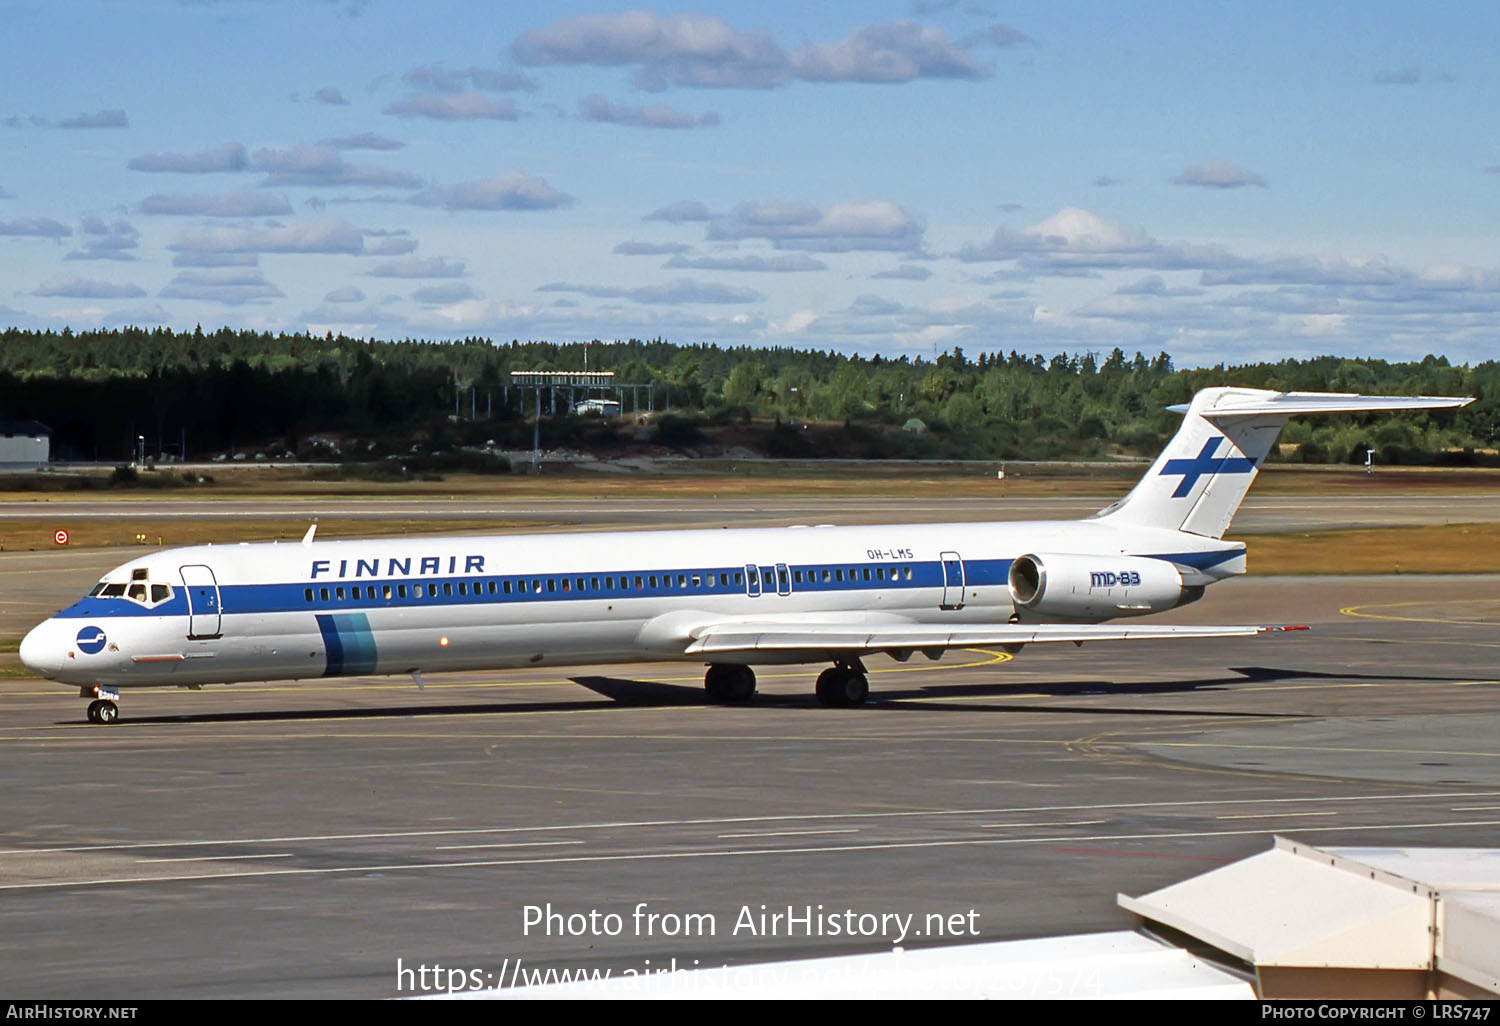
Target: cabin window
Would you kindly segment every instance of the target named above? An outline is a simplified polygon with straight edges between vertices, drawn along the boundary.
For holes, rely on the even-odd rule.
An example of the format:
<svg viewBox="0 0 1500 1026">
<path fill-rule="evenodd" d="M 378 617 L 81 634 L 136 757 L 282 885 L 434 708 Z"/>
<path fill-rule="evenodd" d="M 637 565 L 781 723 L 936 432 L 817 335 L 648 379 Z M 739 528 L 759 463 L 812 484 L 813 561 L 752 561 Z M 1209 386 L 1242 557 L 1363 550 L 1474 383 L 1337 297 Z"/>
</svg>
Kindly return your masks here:
<svg viewBox="0 0 1500 1026">
<path fill-rule="evenodd" d="M 867 567 L 861 568 L 862 579 L 867 582 L 871 580 L 871 570 Z"/>
<path fill-rule="evenodd" d="M 314 590 L 311 588 L 305 588 L 305 598 L 308 603 L 312 602 L 314 598 Z"/>
<path fill-rule="evenodd" d="M 512 594 L 512 582 L 508 580 L 503 582 L 503 593 L 507 595 Z"/>
<path fill-rule="evenodd" d="M 360 600 L 362 596 L 361 587 L 359 586 L 352 586 L 351 591 L 351 596 L 353 600 Z"/>
<path fill-rule="evenodd" d="M 557 591 L 557 580 L 549 578 L 546 582 L 547 590 L 549 593 Z"/>
<path fill-rule="evenodd" d="M 590 579 L 590 588 L 597 591 L 600 586 L 599 578 L 595 577 Z"/>
<path fill-rule="evenodd" d="M 397 594 L 399 598 L 405 599 L 407 596 L 407 587 L 405 584 L 397 585 Z"/>
<path fill-rule="evenodd" d="M 561 582 L 562 590 L 564 592 L 570 591 L 570 584 L 569 579 L 563 578 Z"/>
<path fill-rule="evenodd" d="M 911 580 L 913 575 L 912 573 L 912 569 L 910 566 L 906 566 L 903 570 L 903 578 L 906 580 Z"/>
<path fill-rule="evenodd" d="M 803 582 L 802 573 L 800 570 L 793 570 L 793 578 L 794 582 L 799 584 Z"/>
<path fill-rule="evenodd" d="M 729 575 L 726 573 L 720 573 L 719 578 L 720 586 L 729 587 Z"/>
<path fill-rule="evenodd" d="M 743 577 L 743 573 L 737 570 L 734 574 L 734 582 L 736 586 L 742 585 L 744 582 Z"/>
<path fill-rule="evenodd" d="M 821 571 L 821 580 L 824 582 L 828 582 L 831 578 L 830 569 L 824 568 Z"/>
<path fill-rule="evenodd" d="M 648 577 L 649 585 L 653 588 L 657 587 L 658 584 L 656 575 L 652 575 Z"/>
<path fill-rule="evenodd" d="M 878 581 L 882 581 L 885 579 L 884 574 L 884 567 L 877 567 L 875 570 L 875 576 Z"/>
<path fill-rule="evenodd" d="M 320 589 L 320 598 L 322 602 L 328 602 L 330 597 L 330 593 L 328 588 L 325 587 Z"/>
<path fill-rule="evenodd" d="M 339 601 L 346 601 L 346 592 L 344 587 L 341 586 L 336 588 L 336 599 Z"/>
<path fill-rule="evenodd" d="M 614 578 L 608 575 L 605 579 L 605 587 L 607 591 L 614 591 Z"/>
</svg>

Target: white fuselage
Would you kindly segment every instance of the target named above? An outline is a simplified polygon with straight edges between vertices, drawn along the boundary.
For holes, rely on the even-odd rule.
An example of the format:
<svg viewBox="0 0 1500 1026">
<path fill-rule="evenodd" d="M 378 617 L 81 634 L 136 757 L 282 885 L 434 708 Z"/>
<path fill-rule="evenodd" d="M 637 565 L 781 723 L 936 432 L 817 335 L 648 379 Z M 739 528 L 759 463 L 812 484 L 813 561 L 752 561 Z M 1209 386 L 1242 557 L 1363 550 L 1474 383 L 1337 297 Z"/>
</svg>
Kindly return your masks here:
<svg viewBox="0 0 1500 1026">
<path fill-rule="evenodd" d="M 36 627 L 21 644 L 22 661 L 51 679 L 75 685 L 147 686 L 682 659 L 684 625 L 734 618 L 814 622 L 822 615 L 878 623 L 994 623 L 1019 615 L 1006 579 L 1013 560 L 1032 552 L 1084 554 L 1105 565 L 1112 556 L 1147 557 L 1175 567 L 1187 585 L 1200 586 L 1244 570 L 1242 545 L 1171 531 L 1076 521 L 703 530 L 338 541 L 193 547 L 152 553 L 111 570 L 94 593 Z M 754 662 L 811 662 L 822 655 L 758 653 Z M 1122 601 L 1113 615 L 1150 610 Z"/>
</svg>

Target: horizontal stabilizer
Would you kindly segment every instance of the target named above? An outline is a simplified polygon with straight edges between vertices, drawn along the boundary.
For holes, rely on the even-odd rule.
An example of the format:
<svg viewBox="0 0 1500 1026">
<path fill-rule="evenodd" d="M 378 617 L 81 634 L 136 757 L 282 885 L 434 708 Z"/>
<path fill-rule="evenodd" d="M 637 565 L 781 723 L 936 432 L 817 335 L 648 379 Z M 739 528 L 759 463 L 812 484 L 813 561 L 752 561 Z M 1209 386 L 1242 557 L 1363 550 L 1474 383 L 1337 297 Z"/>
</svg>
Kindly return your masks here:
<svg viewBox="0 0 1500 1026">
<path fill-rule="evenodd" d="M 852 654 L 892 651 L 930 650 L 990 645 L 1004 646 L 1064 642 L 1132 641 L 1253 636 L 1261 633 L 1308 629 L 1300 626 L 1192 626 L 1135 624 L 981 624 L 953 625 L 841 623 L 790 624 L 773 622 L 728 621 L 697 626 L 690 631 L 684 654 L 720 656 L 772 651 L 782 653 L 804 652 L 813 660 L 831 653 Z"/>
<path fill-rule="evenodd" d="M 1290 416 L 1324 414 L 1459 408 L 1474 401 L 1472 397 L 1416 396 L 1373 396 L 1350 393 L 1298 392 L 1272 393 L 1249 393 L 1227 390 L 1215 403 L 1195 411 L 1201 416 L 1211 419 L 1263 415 Z M 1167 408 L 1174 412 L 1187 413 L 1191 404 L 1179 404 Z"/>
</svg>

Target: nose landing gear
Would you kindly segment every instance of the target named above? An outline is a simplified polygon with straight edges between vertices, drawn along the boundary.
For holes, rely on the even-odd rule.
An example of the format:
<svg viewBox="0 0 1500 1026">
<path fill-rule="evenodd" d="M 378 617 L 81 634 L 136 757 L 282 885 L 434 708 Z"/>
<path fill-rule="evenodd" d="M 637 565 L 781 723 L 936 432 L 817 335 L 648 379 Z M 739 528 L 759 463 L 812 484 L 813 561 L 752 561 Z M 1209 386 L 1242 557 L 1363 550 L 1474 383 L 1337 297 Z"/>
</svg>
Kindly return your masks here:
<svg viewBox="0 0 1500 1026">
<path fill-rule="evenodd" d="M 102 686 L 84 687 L 80 692 L 81 697 L 93 698 L 87 709 L 87 722 L 100 725 L 109 725 L 117 721 L 119 716 L 119 693 L 114 689 Z"/>
</svg>

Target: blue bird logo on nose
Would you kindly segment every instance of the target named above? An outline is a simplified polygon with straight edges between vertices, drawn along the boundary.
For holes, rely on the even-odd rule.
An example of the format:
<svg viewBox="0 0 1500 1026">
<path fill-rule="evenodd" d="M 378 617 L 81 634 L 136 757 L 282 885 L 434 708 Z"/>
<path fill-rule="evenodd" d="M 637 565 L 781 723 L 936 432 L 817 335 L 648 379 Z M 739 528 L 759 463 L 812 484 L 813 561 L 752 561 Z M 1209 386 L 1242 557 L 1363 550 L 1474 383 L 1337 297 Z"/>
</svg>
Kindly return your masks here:
<svg viewBox="0 0 1500 1026">
<path fill-rule="evenodd" d="M 79 650 L 90 655 L 96 654 L 103 650 L 107 642 L 106 632 L 96 626 L 85 626 L 76 637 L 76 643 Z"/>
</svg>

